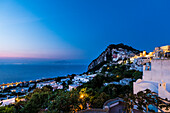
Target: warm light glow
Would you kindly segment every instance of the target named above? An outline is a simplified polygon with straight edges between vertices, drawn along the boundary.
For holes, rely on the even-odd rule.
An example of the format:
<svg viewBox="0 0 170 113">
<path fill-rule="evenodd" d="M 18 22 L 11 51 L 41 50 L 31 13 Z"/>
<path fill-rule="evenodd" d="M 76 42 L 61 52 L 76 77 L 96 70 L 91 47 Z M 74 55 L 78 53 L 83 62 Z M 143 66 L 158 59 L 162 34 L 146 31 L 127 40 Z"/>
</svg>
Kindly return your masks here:
<svg viewBox="0 0 170 113">
<path fill-rule="evenodd" d="M 83 108 L 82 104 L 79 105 L 80 109 L 84 109 Z"/>
<path fill-rule="evenodd" d="M 80 95 L 81 100 L 84 96 L 83 93 L 82 95 Z"/>
</svg>

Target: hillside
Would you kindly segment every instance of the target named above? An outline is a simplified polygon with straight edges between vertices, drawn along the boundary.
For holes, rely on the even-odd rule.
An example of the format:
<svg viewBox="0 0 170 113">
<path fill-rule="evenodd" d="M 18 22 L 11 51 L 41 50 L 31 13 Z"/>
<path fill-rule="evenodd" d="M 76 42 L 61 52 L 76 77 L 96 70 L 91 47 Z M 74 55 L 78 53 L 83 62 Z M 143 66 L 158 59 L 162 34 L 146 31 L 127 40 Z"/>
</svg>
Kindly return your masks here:
<svg viewBox="0 0 170 113">
<path fill-rule="evenodd" d="M 106 63 L 118 63 L 118 61 L 126 59 L 131 57 L 135 55 L 140 53 L 140 51 L 130 46 L 122 44 L 121 42 L 120 44 L 114 45 L 116 44 L 112 44 L 107 47 L 100 55 L 89 64 L 88 68 L 88 72 L 92 71 L 96 71 L 98 69 Z"/>
</svg>

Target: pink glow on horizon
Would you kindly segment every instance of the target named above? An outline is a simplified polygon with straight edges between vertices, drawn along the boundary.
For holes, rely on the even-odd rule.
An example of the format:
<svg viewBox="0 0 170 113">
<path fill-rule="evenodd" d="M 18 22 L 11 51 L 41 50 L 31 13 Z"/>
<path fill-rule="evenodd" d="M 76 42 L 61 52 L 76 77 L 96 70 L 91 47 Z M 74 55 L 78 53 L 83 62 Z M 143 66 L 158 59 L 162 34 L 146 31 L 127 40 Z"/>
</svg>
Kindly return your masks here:
<svg viewBox="0 0 170 113">
<path fill-rule="evenodd" d="M 61 50 L 63 51 L 58 51 L 54 52 L 56 51 L 51 52 L 53 51 L 47 52 L 42 51 L 36 52 L 31 51 L 33 52 L 26 52 L 28 53 L 22 52 L 7 52 L 3 51 L 5 52 L 0 52 L 0 58 L 38 58 L 42 59 L 40 58 L 45 59 L 62 59 L 60 60 L 65 59 L 80 59 L 81 57 L 81 52 L 77 52 L 72 50 L 68 51 L 67 51 Z"/>
</svg>

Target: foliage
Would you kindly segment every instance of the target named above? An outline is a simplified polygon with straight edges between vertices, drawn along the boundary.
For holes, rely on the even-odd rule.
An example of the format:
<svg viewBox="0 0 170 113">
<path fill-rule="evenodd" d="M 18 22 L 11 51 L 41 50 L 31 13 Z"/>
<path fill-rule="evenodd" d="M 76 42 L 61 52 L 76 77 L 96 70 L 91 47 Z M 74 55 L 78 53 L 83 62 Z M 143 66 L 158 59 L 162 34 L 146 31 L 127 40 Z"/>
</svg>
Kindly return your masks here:
<svg viewBox="0 0 170 113">
<path fill-rule="evenodd" d="M 69 111 L 73 112 L 77 112 L 75 111 L 80 110 L 79 104 L 80 106 L 79 99 L 79 93 L 75 90 L 74 90 L 70 92 L 60 91 L 58 92 L 56 98 L 55 96 L 54 100 L 52 100 L 48 107 L 48 110 L 51 112 L 58 112 L 56 113 L 61 112 L 65 112 L 63 113 L 67 112 L 71 112 Z"/>
<path fill-rule="evenodd" d="M 48 100 L 49 93 L 48 92 L 44 92 L 40 93 L 36 92 L 37 93 L 34 93 L 29 101 L 28 101 L 24 107 L 24 108 L 21 109 L 21 112 L 28 113 L 38 113 L 36 112 L 40 111 L 41 107 L 42 109 L 43 104 L 45 104 Z"/>
<path fill-rule="evenodd" d="M 142 72 L 136 71 L 132 74 L 132 78 L 136 79 L 134 80 L 141 79 L 142 79 Z"/>
<path fill-rule="evenodd" d="M 104 78 L 104 75 L 97 75 L 95 78 L 90 81 L 92 88 L 101 88 L 99 87 L 103 86 L 105 76 Z"/>
<path fill-rule="evenodd" d="M 62 78 L 63 79 L 66 77 L 58 77 L 56 78 L 55 79 L 56 82 L 60 82 Z"/>
<path fill-rule="evenodd" d="M 157 108 L 161 105 L 165 105 L 164 108 L 165 107 L 169 107 L 166 105 L 164 104 L 164 103 L 160 97 L 157 96 L 159 95 L 155 93 L 148 89 L 146 89 L 146 90 L 138 92 L 137 94 L 127 94 L 124 98 L 125 104 L 126 102 L 125 106 L 127 111 L 125 112 L 131 112 L 131 108 L 132 109 L 134 105 L 137 105 L 138 109 L 143 112 L 144 110 L 145 112 L 154 111 L 150 109 L 147 107 L 150 105 L 156 106 Z"/>
<path fill-rule="evenodd" d="M 110 96 L 112 98 L 116 98 L 117 94 L 116 96 L 116 92 L 117 88 L 112 85 L 109 85 L 107 86 L 102 89 L 102 92 L 104 92 Z"/>
<path fill-rule="evenodd" d="M 0 107 L 0 113 L 14 113 L 15 111 L 14 106 L 4 106 Z"/>
<path fill-rule="evenodd" d="M 67 85 L 65 81 L 63 81 L 62 86 L 63 84 L 63 89 L 66 89 L 67 87 Z"/>
<path fill-rule="evenodd" d="M 104 61 L 100 63 L 93 68 L 88 70 L 88 72 L 93 72 L 94 74 L 95 71 L 100 69 L 104 64 L 108 63 L 108 60 L 107 62 L 105 61 Z"/>
<path fill-rule="evenodd" d="M 68 80 L 68 85 L 72 84 L 72 81 L 70 80 Z"/>
<path fill-rule="evenodd" d="M 93 107 L 96 108 L 102 108 L 105 101 L 106 102 L 109 98 L 109 96 L 104 92 L 102 92 L 95 100 L 94 98 Z"/>
<path fill-rule="evenodd" d="M 26 102 L 19 102 L 14 105 L 14 107 L 8 106 L 5 109 L 9 111 L 11 110 L 15 111 L 18 113 L 36 113 L 43 109 L 44 109 L 48 108 L 48 112 L 51 113 L 63 112 L 65 113 L 69 112 L 73 113 L 77 111 L 82 109 L 86 109 L 88 104 L 91 108 L 100 108 L 103 106 L 104 102 L 111 98 L 120 97 L 126 97 L 126 94 L 132 93 L 133 87 L 132 81 L 129 85 L 121 86 L 123 85 L 117 85 L 111 84 L 107 86 L 104 86 L 104 83 L 109 83 L 115 81 L 119 81 L 124 78 L 131 78 L 136 80 L 142 77 L 142 73 L 138 71 L 133 70 L 129 70 L 129 67 L 125 65 L 108 65 L 102 69 L 102 73 L 97 74 L 93 79 L 86 83 L 84 83 L 75 90 L 69 91 L 65 90 L 67 89 L 69 84 L 73 84 L 71 80 L 66 83 L 64 80 L 62 84 L 63 85 L 63 89 L 53 91 L 53 88 L 50 86 L 46 86 L 41 89 L 37 88 L 31 93 L 25 96 Z M 69 79 L 73 79 L 76 75 L 72 74 L 74 75 L 68 75 Z M 61 80 L 63 78 L 61 77 L 57 77 L 59 78 L 55 78 L 56 82 Z M 132 107 L 130 104 L 126 106 L 128 107 Z M 139 104 L 143 102 L 141 98 L 141 102 L 139 102 Z M 0 106 L 0 109 L 4 109 L 3 107 L 1 108 Z"/>
<path fill-rule="evenodd" d="M 73 75 L 69 75 L 67 76 L 71 79 L 69 80 L 75 79 L 73 78 L 77 75 L 75 74 L 71 74 Z"/>
</svg>

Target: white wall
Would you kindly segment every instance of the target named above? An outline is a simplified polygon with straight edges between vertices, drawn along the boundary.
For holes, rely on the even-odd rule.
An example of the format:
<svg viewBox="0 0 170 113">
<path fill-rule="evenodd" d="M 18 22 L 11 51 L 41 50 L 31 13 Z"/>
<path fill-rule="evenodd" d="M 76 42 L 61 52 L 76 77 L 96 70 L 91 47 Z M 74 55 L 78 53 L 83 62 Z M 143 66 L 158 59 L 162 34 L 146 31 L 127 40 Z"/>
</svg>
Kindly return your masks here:
<svg viewBox="0 0 170 113">
<path fill-rule="evenodd" d="M 170 60 L 152 60 L 151 63 L 151 71 L 145 71 L 144 69 L 143 73 L 144 77 L 143 75 L 143 80 L 148 81 L 161 82 L 162 80 L 167 83 L 170 83 Z"/>
<path fill-rule="evenodd" d="M 159 89 L 158 87 L 159 92 L 158 95 L 163 98 L 165 99 L 166 97 L 169 101 L 170 99 L 170 93 L 166 90 L 166 86 L 162 86 L 165 84 L 161 84 L 161 86 L 159 83 Z"/>
</svg>

